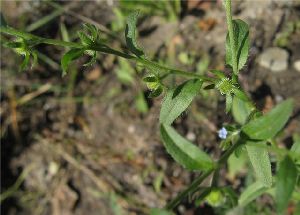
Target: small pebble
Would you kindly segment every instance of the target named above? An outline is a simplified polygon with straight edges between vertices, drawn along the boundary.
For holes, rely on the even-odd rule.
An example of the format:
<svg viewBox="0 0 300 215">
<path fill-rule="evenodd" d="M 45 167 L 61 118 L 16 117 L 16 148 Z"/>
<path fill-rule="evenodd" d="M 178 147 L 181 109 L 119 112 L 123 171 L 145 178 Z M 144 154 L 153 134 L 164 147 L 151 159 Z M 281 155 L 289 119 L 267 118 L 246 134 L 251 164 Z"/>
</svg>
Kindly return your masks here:
<svg viewBox="0 0 300 215">
<path fill-rule="evenodd" d="M 272 72 L 277 73 L 286 70 L 288 67 L 288 63 L 289 53 L 285 50 L 281 48 L 275 47 L 270 47 L 272 48 L 268 48 L 259 56 L 258 61 L 259 65 L 266 68 L 271 70 Z"/>
<path fill-rule="evenodd" d="M 276 103 L 279 103 L 283 101 L 283 97 L 280 95 L 275 95 L 275 99 Z"/>
<path fill-rule="evenodd" d="M 129 125 L 128 130 L 129 134 L 130 132 L 131 134 L 135 132 L 135 130 L 136 130 L 134 125 Z"/>
<path fill-rule="evenodd" d="M 300 60 L 296 60 L 298 61 L 295 61 L 293 65 L 296 70 L 296 71 L 300 72 Z"/>
<path fill-rule="evenodd" d="M 189 131 L 186 136 L 187 139 L 191 141 L 195 141 L 196 140 L 196 136 L 195 133 Z"/>
</svg>

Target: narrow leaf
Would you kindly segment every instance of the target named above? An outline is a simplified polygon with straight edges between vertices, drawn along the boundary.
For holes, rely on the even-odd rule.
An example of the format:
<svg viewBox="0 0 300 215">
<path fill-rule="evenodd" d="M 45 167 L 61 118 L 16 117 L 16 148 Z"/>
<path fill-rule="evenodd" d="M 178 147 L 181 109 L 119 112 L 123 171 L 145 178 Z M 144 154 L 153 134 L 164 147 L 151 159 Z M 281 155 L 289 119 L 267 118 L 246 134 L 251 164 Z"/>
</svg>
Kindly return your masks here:
<svg viewBox="0 0 300 215">
<path fill-rule="evenodd" d="M 240 124 L 245 124 L 246 121 L 251 112 L 251 106 L 246 102 L 235 96 L 233 99 L 232 109 L 232 113 L 235 121 Z"/>
<path fill-rule="evenodd" d="M 88 23 L 84 23 L 86 24 L 83 24 L 84 28 L 85 31 L 90 33 L 90 37 L 95 41 L 96 41 L 99 35 L 99 32 L 96 26 Z"/>
<path fill-rule="evenodd" d="M 246 188 L 241 195 L 238 202 L 241 207 L 243 207 L 250 203 L 250 202 L 254 200 L 268 190 L 270 188 L 265 187 L 261 182 L 257 181 Z"/>
<path fill-rule="evenodd" d="M 22 71 L 28 67 L 30 59 L 30 53 L 28 52 L 26 52 L 24 56 L 24 59 L 20 67 L 21 72 Z"/>
<path fill-rule="evenodd" d="M 225 73 L 219 70 L 210 70 L 209 72 L 215 75 L 219 78 L 221 79 L 226 78 L 226 77 Z"/>
<path fill-rule="evenodd" d="M 231 207 L 235 207 L 238 203 L 238 197 L 236 193 L 233 189 L 234 188 L 228 187 L 224 187 L 223 186 L 222 191 L 226 198 L 226 200 L 230 205 Z"/>
<path fill-rule="evenodd" d="M 157 77 L 153 76 L 146 76 L 148 77 L 144 77 L 143 80 L 145 82 L 151 82 L 149 83 L 153 82 L 157 82 L 158 81 Z"/>
<path fill-rule="evenodd" d="M 298 134 L 294 134 L 293 137 L 293 144 L 290 150 L 290 151 L 295 153 L 300 154 L 300 136 Z M 300 157 L 299 158 L 300 160 Z"/>
<path fill-rule="evenodd" d="M 118 78 L 121 82 L 122 83 L 126 85 L 130 85 L 134 83 L 134 76 L 135 72 L 131 65 L 127 60 L 120 58 L 118 59 L 119 63 L 119 67 L 116 69 L 116 73 Z"/>
<path fill-rule="evenodd" d="M 284 212 L 287 207 L 295 186 L 297 178 L 297 169 L 292 159 L 288 156 L 286 156 L 283 161 L 280 162 L 277 174 L 276 181 L 276 186 L 275 197 L 277 204 L 277 209 L 280 214 L 282 213 L 286 214 Z"/>
<path fill-rule="evenodd" d="M 24 44 L 24 42 L 6 42 L 8 43 L 4 43 L 4 47 L 11 48 L 23 48 Z"/>
<path fill-rule="evenodd" d="M 38 62 L 38 56 L 36 51 L 33 51 L 31 54 L 33 58 L 32 64 L 31 67 L 32 68 L 36 66 Z"/>
<path fill-rule="evenodd" d="M 237 88 L 233 88 L 233 91 L 234 95 L 244 101 L 249 103 L 250 101 L 246 94 L 241 90 Z"/>
<path fill-rule="evenodd" d="M 66 75 L 67 71 L 67 69 L 70 63 L 74 60 L 82 56 L 84 52 L 84 50 L 80 49 L 71 49 L 70 51 L 66 52 L 63 56 L 61 60 L 61 64 L 63 72 L 62 76 Z"/>
<path fill-rule="evenodd" d="M 215 88 L 215 84 L 210 84 L 206 86 L 202 89 L 206 90 L 210 90 Z"/>
<path fill-rule="evenodd" d="M 278 105 L 268 113 L 265 115 L 255 119 L 246 124 L 242 129 L 242 132 L 252 139 L 257 140 L 266 140 L 275 136 L 284 126 L 292 113 L 293 107 L 293 103 L 291 99 L 290 99 L 283 102 Z"/>
<path fill-rule="evenodd" d="M 162 86 L 158 86 L 157 88 L 150 93 L 148 97 L 151 98 L 158 97 L 163 91 L 163 90 Z"/>
<path fill-rule="evenodd" d="M 149 110 L 149 108 L 143 92 L 141 90 L 136 97 L 135 99 L 135 103 L 136 109 L 139 111 L 137 112 L 143 113 L 147 113 Z"/>
<path fill-rule="evenodd" d="M 272 178 L 271 165 L 267 149 L 261 147 L 257 147 L 253 145 L 247 145 L 253 142 L 248 141 L 246 144 L 246 147 L 249 158 L 252 165 L 258 181 L 260 181 L 263 186 L 267 187 L 271 187 L 272 185 Z M 253 144 L 265 144 L 264 140 L 263 142 L 257 142 Z"/>
<path fill-rule="evenodd" d="M 238 70 L 242 69 L 246 62 L 248 57 L 249 47 L 249 28 L 248 24 L 241 20 L 237 19 L 238 20 L 233 20 L 233 41 L 235 44 L 236 50 L 234 50 L 238 62 L 237 63 Z M 229 34 L 227 34 L 226 43 L 226 64 L 231 65 L 229 66 L 233 67 L 233 60 L 230 41 L 229 36 Z"/>
<path fill-rule="evenodd" d="M 169 154 L 180 164 L 184 167 L 190 170 L 208 170 L 213 168 L 214 164 L 211 158 L 204 152 L 199 148 L 187 140 L 177 133 L 175 129 L 168 125 L 162 123 L 160 130 L 161 136 L 165 147 Z"/>
<path fill-rule="evenodd" d="M 140 47 L 138 46 L 136 38 L 137 38 L 136 33 L 136 27 L 138 15 L 139 15 L 139 11 L 135 11 L 128 16 L 126 25 L 125 34 L 126 43 L 130 51 L 138 57 L 142 57 L 144 54 Z"/>
<path fill-rule="evenodd" d="M 87 46 L 92 44 L 93 42 L 90 37 L 87 36 L 85 32 L 80 31 L 78 32 L 77 32 L 80 39 L 82 43 L 82 44 L 87 45 Z"/>
<path fill-rule="evenodd" d="M 231 94 L 229 93 L 227 94 L 226 95 L 226 113 L 229 113 L 231 109 L 232 105 L 232 99 L 233 99 Z"/>
<path fill-rule="evenodd" d="M 186 82 L 173 89 L 169 90 L 166 95 L 164 100 L 163 100 L 161 109 L 160 114 L 160 122 L 166 124 L 170 125 L 185 109 L 189 106 L 193 99 L 198 93 L 201 88 L 203 82 L 197 79 L 193 79 Z"/>
</svg>

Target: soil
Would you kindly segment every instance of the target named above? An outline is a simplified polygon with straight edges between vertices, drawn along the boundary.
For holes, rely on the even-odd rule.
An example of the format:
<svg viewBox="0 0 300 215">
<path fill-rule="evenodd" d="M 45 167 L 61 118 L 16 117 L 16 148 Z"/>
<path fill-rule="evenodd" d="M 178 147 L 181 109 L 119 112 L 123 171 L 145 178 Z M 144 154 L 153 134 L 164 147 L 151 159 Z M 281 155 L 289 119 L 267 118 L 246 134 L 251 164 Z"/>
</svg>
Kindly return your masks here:
<svg viewBox="0 0 300 215">
<path fill-rule="evenodd" d="M 140 91 L 146 96 L 150 93 L 141 81 L 142 74 L 137 73 L 133 83 L 129 85 L 120 82 L 116 75 L 119 62 L 115 56 L 99 55 L 96 65 L 84 68 L 85 57 L 75 63 L 67 76 L 62 78 L 59 63 L 65 49 L 49 46 L 42 46 L 37 50 L 55 62 L 48 64 L 40 60 L 38 65 L 19 74 L 18 67 L 22 59 L 9 49 L 1 47 L 1 189 L 4 193 L 20 180 L 20 187 L 14 188 L 13 195 L 3 201 L 0 210 L 5 214 L 148 214 L 151 207 L 162 207 L 188 185 L 198 174 L 184 169 L 174 162 L 166 152 L 159 138 L 158 118 L 162 97 L 146 100 L 150 110 L 146 113 L 138 112 L 134 100 Z M 254 4 L 250 1 L 234 2 L 234 16 L 244 20 L 251 26 L 251 49 L 248 63 L 241 73 L 240 82 L 261 110 L 267 111 L 286 98 L 294 98 L 295 104 L 293 115 L 278 140 L 282 146 L 290 147 L 293 134 L 300 133 L 300 72 L 293 69 L 293 62 L 300 59 L 300 28 L 295 28 L 288 36 L 288 42 L 281 47 L 289 52 L 288 69 L 277 73 L 258 65 L 258 57 L 266 48 L 276 46 L 278 37 L 284 33 L 289 23 L 300 22 L 300 6 L 298 2 L 265 1 Z M 195 4 L 191 1 L 181 2 L 182 10 L 177 19 L 171 21 L 159 14 L 149 14 L 141 19 L 139 26 L 141 44 L 153 59 L 163 59 L 171 66 L 194 71 L 198 62 L 209 56 L 208 69 L 217 68 L 229 71 L 224 65 L 225 50 L 224 46 L 226 31 L 225 15 L 220 1 L 202 2 Z M 211 91 L 198 97 L 187 111 L 175 123 L 176 129 L 216 159 L 222 154 L 216 132 L 224 124 L 234 120 L 224 113 L 224 101 L 218 93 Z M 97 22 L 103 29 L 110 29 L 112 21 L 116 19 L 112 10 L 119 5 L 117 1 L 105 1 L 71 2 L 66 1 L 59 4 L 68 10 L 31 33 L 50 38 L 61 38 L 60 27 L 63 23 L 67 28 L 71 38 L 76 37 L 76 32 L 86 20 Z M 54 8 L 44 2 L 22 1 L 2 1 L 2 11 L 10 25 L 22 29 L 52 12 Z M 216 214 L 208 204 L 204 203 L 197 207 L 186 200 L 175 209 L 177 214 Z M 238 191 L 245 181 L 245 173 L 238 174 L 234 179 L 230 179 L 225 171 L 221 171 L 221 185 L 233 185 Z M 123 32 L 118 32 L 119 40 L 103 34 L 111 45 L 119 49 L 124 48 Z M 196 60 L 190 64 L 184 64 L 177 59 L 181 52 L 187 53 Z M 264 196 L 259 204 L 271 204 L 272 200 Z M 177 83 L 183 79 L 176 79 Z"/>
</svg>

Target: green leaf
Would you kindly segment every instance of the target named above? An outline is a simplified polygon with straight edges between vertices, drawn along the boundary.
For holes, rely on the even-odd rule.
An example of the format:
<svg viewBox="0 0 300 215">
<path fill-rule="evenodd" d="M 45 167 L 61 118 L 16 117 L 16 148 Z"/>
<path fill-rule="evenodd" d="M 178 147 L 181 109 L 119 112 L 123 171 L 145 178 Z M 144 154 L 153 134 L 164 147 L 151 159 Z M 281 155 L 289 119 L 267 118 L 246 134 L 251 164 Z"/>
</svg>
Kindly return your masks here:
<svg viewBox="0 0 300 215">
<path fill-rule="evenodd" d="M 160 123 L 169 124 L 169 125 L 185 110 L 189 106 L 193 99 L 198 93 L 201 88 L 203 82 L 197 79 L 193 79 L 186 82 L 173 89 L 169 90 L 168 91 L 162 103 L 162 105 L 160 113 Z"/>
<path fill-rule="evenodd" d="M 238 201 L 240 206 L 243 207 L 245 206 L 261 195 L 266 192 L 269 188 L 265 187 L 261 182 L 257 181 L 246 188 L 240 196 L 239 201 Z"/>
<path fill-rule="evenodd" d="M 250 139 L 259 140 L 266 140 L 270 138 L 273 138 L 284 126 L 292 113 L 293 107 L 293 101 L 290 99 L 283 102 L 278 105 L 268 113 L 265 115 L 255 119 L 246 124 L 242 129 L 242 132 L 247 135 Z"/>
<path fill-rule="evenodd" d="M 245 151 L 242 151 L 238 158 L 235 154 L 230 155 L 230 156 L 227 162 L 228 170 L 228 176 L 232 179 L 234 179 L 237 173 L 244 169 L 245 169 L 245 165 L 247 160 L 248 160 L 246 153 L 243 152 Z"/>
<path fill-rule="evenodd" d="M 170 126 L 166 124 L 161 124 L 160 131 L 163 142 L 166 149 L 169 154 L 180 164 L 184 167 L 190 170 L 208 170 L 214 168 L 214 163 L 210 157 L 204 152 L 199 148 L 187 140 L 177 133 L 175 129 Z"/>
<path fill-rule="evenodd" d="M 251 112 L 251 105 L 248 103 L 235 96 L 233 99 L 232 109 L 232 113 L 235 121 L 240 124 L 242 125 L 246 123 L 246 121 L 249 116 Z"/>
<path fill-rule="evenodd" d="M 158 97 L 163 91 L 163 87 L 162 86 L 158 86 L 157 88 L 152 91 L 151 92 L 148 97 L 151 98 Z"/>
<path fill-rule="evenodd" d="M 135 72 L 130 63 L 126 59 L 120 58 L 118 59 L 119 63 L 119 67 L 116 69 L 116 73 L 118 78 L 120 82 L 126 85 L 129 85 L 134 83 L 134 76 Z"/>
<path fill-rule="evenodd" d="M 164 209 L 154 208 L 152 208 L 150 214 L 151 215 L 173 215 L 173 213 Z"/>
<path fill-rule="evenodd" d="M 137 42 L 136 37 L 137 39 L 136 32 L 136 28 L 137 20 L 139 13 L 139 11 L 135 11 L 128 16 L 126 25 L 125 34 L 126 43 L 130 51 L 138 57 L 142 57 L 144 54 L 144 53 L 138 45 Z"/>
<path fill-rule="evenodd" d="M 20 67 L 21 72 L 22 71 L 26 68 L 27 68 L 28 64 L 29 66 L 30 57 L 30 53 L 28 52 L 26 52 L 25 56 L 24 54 L 24 59 Z"/>
<path fill-rule="evenodd" d="M 210 70 L 209 72 L 215 75 L 220 79 L 222 79 L 226 78 L 226 77 L 225 73 L 219 70 Z"/>
<path fill-rule="evenodd" d="M 272 185 L 272 178 L 271 165 L 267 149 L 258 146 L 258 147 L 255 146 L 251 143 L 254 143 L 249 141 L 247 142 L 246 143 L 246 147 L 249 158 L 252 165 L 258 181 L 260 181 L 263 186 L 267 187 L 271 187 Z M 261 142 L 255 142 L 254 144 L 265 144 L 264 140 Z M 253 145 L 249 145 L 247 144 L 251 144 Z"/>
<path fill-rule="evenodd" d="M 290 151 L 295 153 L 300 154 L 300 136 L 298 134 L 294 134 L 296 135 L 293 135 L 293 144 L 290 150 Z M 299 159 L 300 161 L 300 156 Z"/>
<path fill-rule="evenodd" d="M 81 43 L 87 46 L 91 45 L 92 43 L 93 45 L 93 42 L 91 38 L 87 36 L 85 32 L 80 31 L 79 30 L 78 35 L 81 41 Z"/>
<path fill-rule="evenodd" d="M 239 89 L 235 87 L 234 86 L 233 91 L 234 95 L 244 101 L 249 103 L 251 102 L 247 96 L 246 93 Z"/>
<path fill-rule="evenodd" d="M 147 102 L 144 95 L 142 91 L 140 91 L 136 97 L 135 100 L 135 105 L 137 110 L 141 113 L 147 113 L 149 109 Z"/>
<path fill-rule="evenodd" d="M 92 51 L 89 53 L 86 52 L 91 50 L 87 50 L 83 53 L 87 53 L 86 54 L 91 56 L 89 60 L 88 59 L 87 63 L 86 63 L 82 66 L 88 67 L 86 66 L 91 66 L 96 63 L 97 57 L 97 53 L 96 51 Z"/>
<path fill-rule="evenodd" d="M 153 82 L 157 82 L 158 80 L 159 79 L 155 76 L 146 76 L 148 77 L 144 77 L 143 80 L 144 82 L 148 83 L 148 82 L 152 83 Z"/>
<path fill-rule="evenodd" d="M 36 66 L 38 62 L 38 56 L 36 51 L 32 51 L 31 56 L 32 54 L 33 59 L 31 67 L 32 68 Z"/>
<path fill-rule="evenodd" d="M 297 176 L 297 169 L 292 159 L 288 156 L 286 156 L 283 161 L 280 162 L 277 174 L 276 181 L 276 186 L 275 197 L 277 205 L 277 209 L 280 214 L 285 214 L 284 212 L 288 205 L 289 201 L 291 197 L 296 184 Z"/>
<path fill-rule="evenodd" d="M 61 60 L 61 64 L 63 72 L 62 74 L 63 76 L 66 75 L 67 71 L 67 69 L 70 63 L 83 55 L 84 51 L 85 50 L 79 49 L 71 49 L 70 51 L 66 52 L 63 56 Z"/>
<path fill-rule="evenodd" d="M 210 90 L 215 88 L 215 84 L 210 84 L 206 86 L 202 89 L 206 90 Z"/>
<path fill-rule="evenodd" d="M 10 42 L 4 43 L 4 47 L 10 48 L 14 48 L 12 49 L 17 48 L 23 48 L 24 46 L 24 42 L 17 42 L 13 41 L 15 42 Z"/>
<path fill-rule="evenodd" d="M 88 23 L 84 23 L 86 24 L 83 24 L 84 28 L 84 30 L 90 34 L 90 36 L 94 42 L 98 39 L 99 33 L 99 32 L 96 26 Z"/>
<path fill-rule="evenodd" d="M 230 207 L 235 207 L 238 203 L 238 197 L 236 193 L 233 189 L 234 188 L 228 187 L 223 187 L 222 190 L 223 193 L 226 198 L 226 202 L 229 203 Z"/>
<path fill-rule="evenodd" d="M 233 20 L 233 41 L 235 44 L 236 50 L 234 50 L 236 56 L 238 68 L 238 70 L 242 69 L 246 62 L 248 57 L 249 47 L 249 28 L 248 24 L 241 20 L 237 19 L 238 20 Z M 229 36 L 229 34 L 227 34 L 226 41 L 226 64 L 231 65 L 229 66 L 234 67 L 233 64 L 233 60 L 231 46 Z"/>
<path fill-rule="evenodd" d="M 231 109 L 232 105 L 232 99 L 233 99 L 231 94 L 229 93 L 227 94 L 226 95 L 226 113 L 229 113 Z"/>
</svg>

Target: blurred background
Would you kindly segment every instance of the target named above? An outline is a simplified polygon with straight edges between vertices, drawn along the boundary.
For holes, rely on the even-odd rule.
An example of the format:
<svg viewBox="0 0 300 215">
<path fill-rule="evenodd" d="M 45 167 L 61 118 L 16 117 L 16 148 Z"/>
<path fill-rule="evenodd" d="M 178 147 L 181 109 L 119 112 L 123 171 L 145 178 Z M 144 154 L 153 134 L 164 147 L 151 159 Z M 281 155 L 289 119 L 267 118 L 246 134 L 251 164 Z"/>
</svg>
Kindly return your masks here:
<svg viewBox="0 0 300 215">
<path fill-rule="evenodd" d="M 180 191 L 190 184 L 198 174 L 182 169 L 166 152 L 159 138 L 158 117 L 162 97 L 148 99 L 149 91 L 141 80 L 146 71 L 133 63 L 111 55 L 98 54 L 96 63 L 90 67 L 82 66 L 89 58 L 81 58 L 71 65 L 67 76 L 61 78 L 60 58 L 67 50 L 61 47 L 43 45 L 38 47 L 38 65 L 19 73 L 19 67 L 23 59 L 11 50 L 1 46 L 1 210 L 3 214 L 53 214 L 57 215 L 82 214 L 120 215 L 125 214 L 149 214 L 150 207 L 162 207 Z M 221 1 L 184 0 L 162 1 L 132 1 L 118 0 L 76 1 L 5 1 L 1 2 L 1 11 L 10 26 L 44 37 L 78 42 L 77 31 L 86 23 L 95 24 L 101 31 L 101 36 L 110 46 L 120 50 L 125 49 L 124 32 L 127 14 L 135 10 L 140 10 L 140 18 L 138 23 L 139 43 L 149 58 L 163 64 L 201 74 L 210 69 L 230 70 L 224 66 L 226 28 L 225 15 Z M 234 17 L 242 19 L 250 25 L 251 50 L 247 65 L 240 74 L 240 82 L 262 111 L 267 111 L 286 98 L 293 98 L 296 104 L 293 117 L 278 138 L 280 146 L 289 148 L 300 130 L 300 1 L 249 1 L 233 1 Z M 175 126 L 180 133 L 217 159 L 222 152 L 217 132 L 223 124 L 235 121 L 224 113 L 225 103 L 217 91 L 202 91 L 186 113 L 176 121 Z M 221 186 L 231 185 L 238 193 L 254 180 L 252 169 L 242 153 L 239 158 L 232 156 L 221 173 Z M 212 208 L 208 202 L 196 203 L 186 200 L 175 209 L 176 214 L 225 214 L 226 207 Z M 272 197 L 264 195 L 241 211 L 228 213 L 235 214 L 275 214 Z M 171 86 L 184 80 L 174 77 L 168 80 Z M 291 204 L 289 210 L 292 215 L 295 205 Z M 1 40 L 6 41 L 11 37 L 1 36 Z"/>
</svg>

